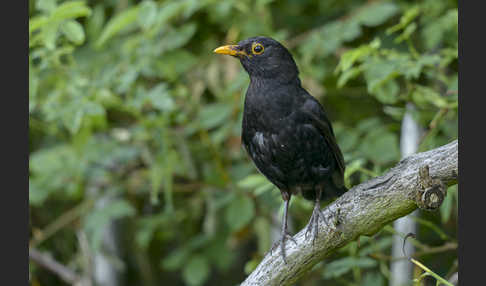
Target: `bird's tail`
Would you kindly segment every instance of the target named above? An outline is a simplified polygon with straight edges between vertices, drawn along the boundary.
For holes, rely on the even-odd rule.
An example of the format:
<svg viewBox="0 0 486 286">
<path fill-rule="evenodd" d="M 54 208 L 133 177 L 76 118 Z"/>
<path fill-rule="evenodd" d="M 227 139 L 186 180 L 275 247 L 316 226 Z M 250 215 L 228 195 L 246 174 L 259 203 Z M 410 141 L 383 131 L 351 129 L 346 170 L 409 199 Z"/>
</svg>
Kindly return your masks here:
<svg viewBox="0 0 486 286">
<path fill-rule="evenodd" d="M 331 181 L 328 182 L 325 182 L 322 187 L 323 187 L 323 191 L 321 193 L 320 201 L 325 201 L 331 199 L 335 199 L 340 196 L 345 192 L 349 190 L 343 185 L 339 187 Z M 302 190 L 302 194 L 305 199 L 309 200 L 314 201 L 316 197 L 316 187 L 312 188 Z"/>
<path fill-rule="evenodd" d="M 325 183 L 324 190 L 321 194 L 321 201 L 328 200 L 326 199 L 336 198 L 340 196 L 345 193 L 348 189 L 343 185 L 339 187 L 335 185 L 335 184 L 331 182 L 326 184 Z"/>
</svg>

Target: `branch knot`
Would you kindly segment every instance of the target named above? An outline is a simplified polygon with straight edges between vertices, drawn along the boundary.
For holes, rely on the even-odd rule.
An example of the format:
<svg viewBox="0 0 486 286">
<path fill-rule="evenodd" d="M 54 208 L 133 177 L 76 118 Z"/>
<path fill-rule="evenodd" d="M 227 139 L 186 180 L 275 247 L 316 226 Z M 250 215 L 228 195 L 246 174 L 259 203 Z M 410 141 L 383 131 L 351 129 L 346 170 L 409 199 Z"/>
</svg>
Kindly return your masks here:
<svg viewBox="0 0 486 286">
<path fill-rule="evenodd" d="M 416 196 L 416 200 L 417 206 L 421 209 L 429 211 L 437 210 L 440 206 L 445 198 L 446 192 L 446 187 L 444 183 L 440 180 L 436 179 L 432 179 L 429 174 L 429 165 L 424 165 L 419 168 L 419 172 L 418 183 L 420 188 Z"/>
</svg>

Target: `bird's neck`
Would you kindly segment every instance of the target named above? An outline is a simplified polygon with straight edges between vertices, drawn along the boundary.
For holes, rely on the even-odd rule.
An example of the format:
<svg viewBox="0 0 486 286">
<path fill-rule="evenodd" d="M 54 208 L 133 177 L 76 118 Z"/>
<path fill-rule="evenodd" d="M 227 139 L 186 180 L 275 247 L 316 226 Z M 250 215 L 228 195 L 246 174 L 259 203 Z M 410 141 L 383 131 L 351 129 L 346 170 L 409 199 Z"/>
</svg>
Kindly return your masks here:
<svg viewBox="0 0 486 286">
<path fill-rule="evenodd" d="M 253 85 L 254 87 L 263 88 L 273 89 L 279 87 L 287 87 L 285 86 L 294 87 L 301 87 L 301 82 L 298 75 L 289 76 L 282 74 L 280 76 L 274 77 L 251 76 L 250 77 L 250 86 Z"/>
</svg>

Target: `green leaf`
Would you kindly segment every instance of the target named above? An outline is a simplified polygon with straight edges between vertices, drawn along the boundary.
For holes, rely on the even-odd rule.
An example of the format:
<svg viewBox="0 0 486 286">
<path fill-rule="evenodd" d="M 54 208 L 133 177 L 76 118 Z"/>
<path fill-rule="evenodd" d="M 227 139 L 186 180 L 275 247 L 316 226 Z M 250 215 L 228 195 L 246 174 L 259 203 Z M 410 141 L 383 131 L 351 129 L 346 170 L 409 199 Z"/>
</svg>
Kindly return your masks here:
<svg viewBox="0 0 486 286">
<path fill-rule="evenodd" d="M 343 42 L 354 40 L 361 35 L 361 29 L 358 22 L 354 21 L 334 21 L 325 25 L 316 32 L 311 34 L 309 38 L 299 47 L 300 53 L 304 55 L 303 62 L 310 63 L 312 58 L 317 57 L 325 57 L 330 55 L 342 46 Z"/>
<path fill-rule="evenodd" d="M 85 35 L 83 27 L 77 21 L 71 20 L 70 20 L 61 25 L 61 30 L 63 33 L 68 39 L 69 40 L 75 44 L 79 45 L 83 43 L 85 39 Z"/>
<path fill-rule="evenodd" d="M 60 22 L 64 20 L 72 19 L 85 16 L 89 16 L 91 13 L 91 8 L 87 7 L 85 1 L 68 1 L 63 3 L 54 10 L 50 17 L 50 21 Z"/>
<path fill-rule="evenodd" d="M 156 21 L 158 5 L 154 1 L 148 0 L 150 1 L 143 1 L 140 5 L 140 11 L 138 17 L 138 21 L 141 27 L 146 30 L 150 28 L 154 25 Z"/>
<path fill-rule="evenodd" d="M 350 128 L 347 128 L 339 130 L 337 127 L 340 125 L 336 124 L 334 130 L 339 143 L 340 148 L 343 152 L 352 151 L 359 142 L 359 133 L 354 130 Z"/>
<path fill-rule="evenodd" d="M 179 28 L 171 31 L 164 37 L 167 40 L 163 42 L 162 46 L 164 50 L 168 51 L 176 49 L 181 47 L 187 43 L 194 35 L 196 33 L 197 27 L 196 23 L 188 23 Z"/>
<path fill-rule="evenodd" d="M 45 46 L 50 50 L 54 50 L 56 46 L 56 41 L 58 36 L 58 32 L 60 24 L 57 22 L 49 22 L 42 30 L 40 36 Z"/>
<path fill-rule="evenodd" d="M 271 182 L 267 181 L 266 183 L 254 189 L 253 194 L 256 196 L 262 195 L 263 194 L 275 188 L 276 188 Z"/>
<path fill-rule="evenodd" d="M 254 202 L 247 196 L 243 195 L 239 195 L 234 198 L 226 208 L 226 214 L 225 218 L 231 230 L 236 231 L 247 225 L 251 221 L 254 216 L 255 211 Z"/>
<path fill-rule="evenodd" d="M 395 40 L 396 43 L 400 43 L 409 39 L 411 35 L 415 32 L 417 28 L 417 24 L 416 23 L 412 23 L 406 27 L 400 35 Z"/>
<path fill-rule="evenodd" d="M 231 268 L 236 259 L 238 259 L 238 254 L 232 251 L 228 251 L 227 242 L 227 236 L 223 235 L 218 235 L 215 233 L 210 235 L 214 238 L 212 238 L 207 246 L 204 246 L 203 255 L 207 258 L 211 265 L 217 267 L 219 271 L 224 272 L 228 272 Z"/>
<path fill-rule="evenodd" d="M 95 44 L 96 47 L 100 47 L 104 45 L 107 41 L 118 34 L 123 30 L 131 26 L 137 21 L 140 9 L 138 5 L 128 9 L 121 12 L 109 20 Z"/>
<path fill-rule="evenodd" d="M 37 102 L 37 98 L 39 83 L 39 79 L 31 64 L 30 60 L 29 63 L 29 114 L 35 109 Z"/>
<path fill-rule="evenodd" d="M 56 0 L 37 0 L 36 2 L 35 0 L 35 5 L 38 10 L 45 12 L 49 12 L 53 11 L 56 7 Z"/>
<path fill-rule="evenodd" d="M 255 195 L 258 196 L 274 188 L 274 185 L 266 179 L 263 175 L 259 174 L 251 174 L 246 177 L 238 182 L 237 185 L 241 188 L 248 189 L 252 190 Z"/>
<path fill-rule="evenodd" d="M 363 70 L 363 68 L 361 67 L 355 67 L 348 69 L 341 73 L 341 74 L 338 79 L 337 86 L 338 88 L 342 88 L 348 81 L 355 78 L 361 74 Z"/>
<path fill-rule="evenodd" d="M 359 285 L 364 286 L 381 286 L 385 285 L 385 279 L 383 275 L 377 272 L 368 272 L 370 273 L 366 273 L 361 284 Z"/>
<path fill-rule="evenodd" d="M 378 240 L 370 240 L 370 244 L 360 248 L 359 251 L 359 255 L 364 257 L 370 254 L 382 251 L 384 251 L 390 248 L 390 247 L 393 243 L 393 238 L 392 236 L 388 236 L 386 237 L 381 238 Z"/>
<path fill-rule="evenodd" d="M 151 90 L 146 93 L 145 97 L 146 99 L 153 107 L 162 111 L 172 111 L 175 107 L 175 105 L 166 83 L 160 83 L 152 88 Z"/>
<path fill-rule="evenodd" d="M 151 203 L 155 205 L 159 203 L 158 197 L 159 191 L 163 181 L 165 172 L 168 172 L 164 169 L 164 165 L 163 162 L 161 162 L 155 161 L 151 166 L 150 171 L 151 193 Z"/>
<path fill-rule="evenodd" d="M 199 255 L 194 255 L 185 266 L 182 272 L 182 276 L 184 280 L 188 285 L 195 286 L 202 285 L 206 281 L 209 276 L 210 272 L 210 266 L 205 256 Z"/>
<path fill-rule="evenodd" d="M 405 109 L 402 107 L 389 106 L 385 106 L 384 108 L 383 106 L 383 112 L 392 118 L 397 121 L 401 121 L 405 113 Z"/>
<path fill-rule="evenodd" d="M 63 122 L 66 127 L 70 132 L 71 134 L 75 134 L 76 133 L 80 130 L 81 126 L 83 120 L 84 112 L 81 108 L 77 110 L 73 110 L 73 112 L 65 112 L 63 118 Z"/>
<path fill-rule="evenodd" d="M 167 227 L 174 223 L 174 216 L 166 213 L 161 213 L 159 214 L 155 214 L 151 216 L 146 216 L 139 219 L 137 225 L 138 225 L 137 230 L 135 233 L 135 240 L 138 246 L 145 250 L 147 250 L 150 244 L 154 237 L 155 232 L 159 229 L 163 229 L 163 227 Z"/>
<path fill-rule="evenodd" d="M 373 118 L 368 118 L 360 121 L 356 127 L 357 131 L 361 133 L 366 133 L 370 130 L 372 130 L 379 129 L 382 124 L 383 124 L 379 118 L 377 117 L 371 117 Z"/>
<path fill-rule="evenodd" d="M 396 69 L 398 59 L 392 60 L 387 60 L 375 57 L 372 58 L 367 60 L 364 66 L 364 75 L 367 82 L 368 88 L 368 92 L 373 93 L 376 89 L 376 88 L 399 75 Z"/>
<path fill-rule="evenodd" d="M 248 275 L 252 273 L 257 267 L 261 260 L 256 258 L 250 259 L 252 260 L 247 261 L 244 267 L 244 271 L 246 275 Z"/>
<path fill-rule="evenodd" d="M 346 52 L 341 56 L 340 61 L 336 69 L 337 70 L 345 71 L 349 69 L 355 62 L 360 61 L 366 58 L 380 47 L 381 43 L 379 39 L 375 39 L 369 44 L 360 46 L 360 47 Z"/>
<path fill-rule="evenodd" d="M 379 84 L 374 86 L 373 90 L 371 93 L 381 102 L 385 104 L 394 104 L 398 102 L 398 97 L 400 89 L 400 88 L 398 84 L 395 80 L 386 80 L 384 81 L 383 81 Z"/>
<path fill-rule="evenodd" d="M 239 187 L 249 189 L 253 189 L 262 185 L 268 183 L 268 181 L 263 175 L 259 174 L 252 174 L 239 181 L 237 184 Z"/>
<path fill-rule="evenodd" d="M 436 47 L 443 41 L 450 39 L 457 44 L 458 18 L 458 13 L 457 9 L 451 9 L 444 15 L 438 19 L 425 26 L 422 32 L 422 37 L 425 45 L 427 49 L 432 49 Z"/>
<path fill-rule="evenodd" d="M 389 34 L 393 33 L 402 29 L 405 29 L 414 19 L 420 15 L 421 11 L 419 6 L 414 6 L 406 11 L 402 17 L 401 16 L 399 24 L 393 26 L 387 29 L 386 33 Z"/>
<path fill-rule="evenodd" d="M 367 88 L 369 93 L 375 95 L 377 99 L 386 104 L 392 104 L 397 102 L 398 98 L 399 86 L 394 79 L 400 75 L 400 68 L 406 60 L 402 58 L 396 58 L 392 60 L 388 60 L 374 57 L 365 61 L 364 66 L 364 76 L 367 82 Z"/>
<path fill-rule="evenodd" d="M 191 53 L 185 50 L 176 50 L 164 53 L 161 59 L 157 63 L 157 68 L 162 76 L 172 81 L 178 80 L 181 75 L 183 75 L 191 69 L 198 61 L 197 57 L 196 57 Z"/>
<path fill-rule="evenodd" d="M 197 122 L 204 129 L 210 129 L 220 125 L 224 123 L 232 113 L 232 107 L 225 103 L 218 103 L 216 104 L 210 104 L 205 106 L 205 108 L 200 111 Z"/>
<path fill-rule="evenodd" d="M 186 7 L 187 3 L 187 1 L 172 1 L 174 2 L 169 2 L 165 5 L 161 7 L 159 12 L 157 16 L 157 24 L 159 25 L 163 25 L 182 13 Z"/>
<path fill-rule="evenodd" d="M 86 24 L 86 34 L 91 39 L 89 40 L 98 38 L 102 30 L 104 22 L 105 22 L 105 13 L 104 8 L 102 4 L 99 4 L 94 7 L 92 15 L 87 19 Z"/>
<path fill-rule="evenodd" d="M 353 162 L 347 164 L 344 175 L 344 178 L 347 186 L 348 185 L 350 184 L 350 178 L 353 174 L 361 169 L 365 162 L 361 159 L 359 159 L 352 161 Z"/>
<path fill-rule="evenodd" d="M 259 253 L 264 254 L 270 248 L 272 243 L 271 238 L 271 232 L 272 228 L 268 219 L 266 218 L 258 217 L 257 219 L 256 217 L 254 224 L 253 224 L 256 236 L 257 236 L 258 242 L 258 249 Z"/>
<path fill-rule="evenodd" d="M 377 26 L 383 23 L 394 15 L 399 11 L 399 7 L 392 2 L 378 2 L 367 5 L 365 5 L 363 9 L 360 10 L 355 17 L 360 23 L 366 26 L 373 27 Z"/>
<path fill-rule="evenodd" d="M 457 185 L 456 185 L 449 187 L 447 190 L 447 194 L 441 206 L 440 207 L 441 220 L 443 224 L 447 223 L 450 219 L 456 198 L 457 192 Z"/>
<path fill-rule="evenodd" d="M 393 162 L 399 160 L 400 156 L 398 139 L 396 134 L 389 132 L 382 128 L 376 128 L 378 129 L 369 130 L 368 133 L 363 140 L 359 148 L 363 155 L 367 158 L 379 164 L 385 164 Z"/>
<path fill-rule="evenodd" d="M 44 26 L 49 22 L 49 18 L 45 16 L 36 16 L 29 19 L 29 37 L 31 33 L 37 30 L 42 28 Z"/>
<path fill-rule="evenodd" d="M 95 208 L 92 212 L 87 215 L 84 221 L 84 228 L 87 233 L 90 242 L 93 249 L 98 250 L 101 244 L 102 236 L 108 224 L 114 220 L 125 217 L 135 215 L 136 211 L 128 202 L 122 199 L 117 199 L 107 203 L 103 207 L 99 208 Z"/>
<path fill-rule="evenodd" d="M 182 267 L 186 261 L 190 254 L 187 248 L 181 248 L 174 251 L 173 251 L 166 257 L 162 260 L 161 265 L 165 270 L 172 271 L 176 270 Z"/>
<path fill-rule="evenodd" d="M 412 93 L 412 98 L 415 103 L 420 106 L 425 107 L 430 105 L 434 105 L 439 108 L 447 108 L 452 107 L 453 102 L 449 103 L 446 98 L 440 95 L 438 92 L 431 88 L 426 86 L 416 85 L 414 90 Z"/>
<path fill-rule="evenodd" d="M 49 196 L 53 194 L 57 194 L 59 198 L 64 197 L 72 198 L 78 196 L 80 191 L 80 180 L 86 168 L 86 163 L 79 159 L 74 149 L 69 144 L 57 144 L 47 148 L 43 148 L 31 153 L 29 157 L 29 179 L 31 180 L 32 192 L 43 192 L 38 197 L 37 202 L 41 202 Z M 37 196 L 37 194 L 32 195 Z"/>
<path fill-rule="evenodd" d="M 364 268 L 371 268 L 376 266 L 377 262 L 371 258 L 363 257 L 346 257 L 341 259 L 336 260 L 326 265 L 324 271 L 322 275 L 324 279 L 330 279 L 339 277 L 345 274 L 350 271 L 353 267 Z"/>
<path fill-rule="evenodd" d="M 37 186 L 36 181 L 31 180 L 31 178 L 29 178 L 29 205 L 38 206 L 39 206 L 46 200 L 50 193 L 49 189 L 45 188 L 40 188 L 42 187 Z"/>
</svg>

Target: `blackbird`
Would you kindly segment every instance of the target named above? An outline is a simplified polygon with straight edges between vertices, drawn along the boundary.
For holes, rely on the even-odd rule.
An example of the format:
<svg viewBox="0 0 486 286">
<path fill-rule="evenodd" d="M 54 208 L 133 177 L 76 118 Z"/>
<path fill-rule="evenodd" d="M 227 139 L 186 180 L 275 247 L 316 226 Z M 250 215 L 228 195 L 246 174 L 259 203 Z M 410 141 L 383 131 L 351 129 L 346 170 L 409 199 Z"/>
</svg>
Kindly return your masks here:
<svg viewBox="0 0 486 286">
<path fill-rule="evenodd" d="M 235 45 L 227 45 L 214 49 L 215 53 L 237 57 L 250 77 L 250 83 L 245 96 L 242 130 L 242 140 L 244 147 L 259 171 L 280 190 L 284 203 L 284 211 L 280 242 L 282 259 L 286 262 L 285 245 L 286 239 L 294 240 L 287 231 L 287 216 L 288 206 L 292 195 L 301 193 L 304 198 L 315 202 L 313 212 L 306 230 L 306 235 L 313 230 L 313 242 L 317 236 L 319 219 L 326 220 L 320 209 L 320 200 L 338 196 L 347 191 L 344 185 L 344 176 L 345 165 L 342 154 L 336 142 L 331 123 L 319 102 L 302 87 L 297 66 L 289 51 L 281 44 L 272 38 L 259 36 L 246 39 Z"/>
</svg>

